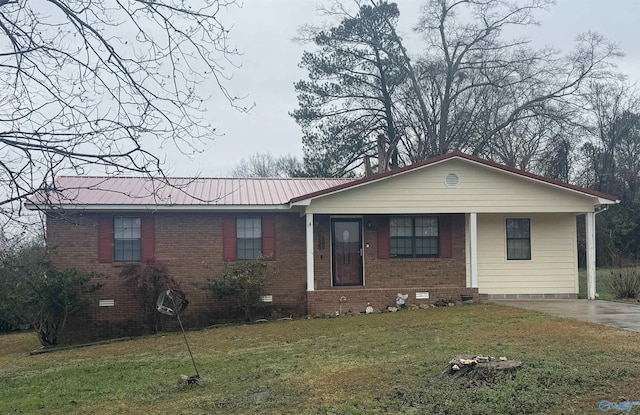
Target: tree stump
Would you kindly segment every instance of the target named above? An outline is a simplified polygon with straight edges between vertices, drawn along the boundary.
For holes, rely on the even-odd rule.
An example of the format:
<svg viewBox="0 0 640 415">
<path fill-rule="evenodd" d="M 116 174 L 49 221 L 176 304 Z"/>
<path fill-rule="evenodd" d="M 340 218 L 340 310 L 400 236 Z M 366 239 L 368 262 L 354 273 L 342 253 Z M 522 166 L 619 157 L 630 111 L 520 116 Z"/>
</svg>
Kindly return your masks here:
<svg viewBox="0 0 640 415">
<path fill-rule="evenodd" d="M 493 382 L 508 378 L 513 378 L 518 370 L 522 367 L 522 362 L 514 360 L 510 360 L 505 357 L 501 357 L 497 359 L 489 356 L 459 355 L 450 361 L 446 373 L 455 377 L 464 377 L 475 381 L 479 383 Z"/>
</svg>

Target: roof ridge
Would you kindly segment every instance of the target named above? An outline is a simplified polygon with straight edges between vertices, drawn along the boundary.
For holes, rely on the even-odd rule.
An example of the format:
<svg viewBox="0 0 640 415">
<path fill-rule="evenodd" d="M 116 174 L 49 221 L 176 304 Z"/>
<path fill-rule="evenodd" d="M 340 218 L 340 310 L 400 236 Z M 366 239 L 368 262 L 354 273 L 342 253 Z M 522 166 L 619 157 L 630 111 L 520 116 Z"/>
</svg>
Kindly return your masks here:
<svg viewBox="0 0 640 415">
<path fill-rule="evenodd" d="M 166 179 L 205 180 L 254 180 L 258 181 L 265 180 L 284 181 L 299 180 L 304 181 L 327 180 L 331 180 L 352 181 L 360 179 L 358 178 L 346 178 L 324 177 L 289 177 L 285 178 L 277 177 L 231 177 L 197 176 L 193 177 L 185 176 L 170 176 L 164 177 L 156 176 L 152 177 L 146 176 L 110 176 L 88 175 L 62 175 L 54 177 L 57 179 L 63 178 L 68 179 L 73 179 L 77 178 L 82 179 L 155 179 L 162 180 Z"/>
</svg>

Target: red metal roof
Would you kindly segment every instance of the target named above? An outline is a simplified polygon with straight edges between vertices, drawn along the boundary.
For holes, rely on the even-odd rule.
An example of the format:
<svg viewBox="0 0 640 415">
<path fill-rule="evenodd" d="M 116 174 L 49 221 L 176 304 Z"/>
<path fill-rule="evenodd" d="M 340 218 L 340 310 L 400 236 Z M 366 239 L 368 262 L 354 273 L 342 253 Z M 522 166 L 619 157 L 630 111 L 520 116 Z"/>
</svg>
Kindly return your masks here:
<svg viewBox="0 0 640 415">
<path fill-rule="evenodd" d="M 64 208 L 87 206 L 95 207 L 144 205 L 167 206 L 273 206 L 284 205 L 318 197 L 404 173 L 455 158 L 461 159 L 569 190 L 615 202 L 617 197 L 530 173 L 456 151 L 448 154 L 436 157 L 408 166 L 359 179 L 279 178 L 178 178 L 154 179 L 143 177 L 103 177 L 89 176 L 81 177 L 61 176 L 56 179 L 56 192 L 51 192 L 48 200 L 41 194 L 34 197 L 33 203 L 42 207 L 50 206 Z"/>
<path fill-rule="evenodd" d="M 48 204 L 55 206 L 110 205 L 231 205 L 240 206 L 245 205 L 262 206 L 286 204 L 293 198 L 342 184 L 354 179 L 317 179 L 295 178 L 290 179 L 264 178 L 184 178 L 153 179 L 142 177 L 105 177 L 87 176 L 81 177 L 61 176 L 56 179 L 56 192 L 52 192 Z M 34 202 L 38 204 L 45 201 L 41 194 Z"/>
</svg>

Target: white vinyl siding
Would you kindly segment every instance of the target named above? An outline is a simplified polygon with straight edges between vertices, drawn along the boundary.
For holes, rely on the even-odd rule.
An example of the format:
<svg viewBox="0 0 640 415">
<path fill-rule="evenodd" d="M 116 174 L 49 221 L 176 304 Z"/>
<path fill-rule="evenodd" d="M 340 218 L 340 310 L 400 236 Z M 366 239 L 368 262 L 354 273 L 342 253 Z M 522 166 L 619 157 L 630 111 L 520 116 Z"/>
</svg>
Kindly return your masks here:
<svg viewBox="0 0 640 415">
<path fill-rule="evenodd" d="M 465 213 L 471 212 L 484 213 L 510 213 L 514 214 L 544 212 L 586 212 L 593 211 L 596 198 L 563 189 L 464 160 L 452 159 L 438 164 L 429 166 L 345 191 L 313 199 L 306 209 L 306 213 L 353 214 L 412 214 Z M 449 173 L 454 173 L 460 178 L 457 187 L 448 187 L 445 183 L 445 179 Z"/>
<path fill-rule="evenodd" d="M 492 294 L 578 294 L 578 276 L 576 246 L 576 215 L 563 213 L 551 214 L 528 214 L 530 221 L 531 261 L 507 260 L 506 237 L 506 220 L 511 215 L 493 214 L 478 215 L 478 284 L 481 293 Z"/>
</svg>

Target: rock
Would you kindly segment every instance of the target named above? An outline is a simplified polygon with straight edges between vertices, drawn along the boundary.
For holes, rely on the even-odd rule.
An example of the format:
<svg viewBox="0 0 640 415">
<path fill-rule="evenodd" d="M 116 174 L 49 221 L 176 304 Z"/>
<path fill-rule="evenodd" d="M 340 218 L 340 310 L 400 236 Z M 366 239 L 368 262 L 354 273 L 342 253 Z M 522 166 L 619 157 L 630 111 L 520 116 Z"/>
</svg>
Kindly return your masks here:
<svg viewBox="0 0 640 415">
<path fill-rule="evenodd" d="M 255 400 L 264 399 L 269 397 L 270 395 L 268 391 L 261 391 L 263 392 L 258 392 L 251 394 L 251 398 Z"/>
<path fill-rule="evenodd" d="M 183 374 L 182 376 L 181 374 L 178 380 L 178 385 L 188 385 L 197 384 L 199 380 L 200 379 L 198 375 L 188 376 Z"/>
<path fill-rule="evenodd" d="M 454 300 L 450 298 L 442 298 L 437 300 L 433 303 L 438 307 L 451 307 L 456 305 Z"/>
<path fill-rule="evenodd" d="M 398 308 L 397 307 L 389 306 L 387 307 L 387 311 L 392 312 L 397 312 L 398 310 Z"/>
</svg>

